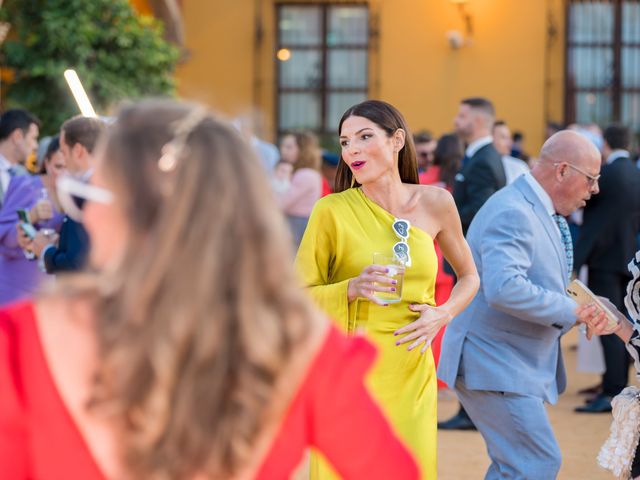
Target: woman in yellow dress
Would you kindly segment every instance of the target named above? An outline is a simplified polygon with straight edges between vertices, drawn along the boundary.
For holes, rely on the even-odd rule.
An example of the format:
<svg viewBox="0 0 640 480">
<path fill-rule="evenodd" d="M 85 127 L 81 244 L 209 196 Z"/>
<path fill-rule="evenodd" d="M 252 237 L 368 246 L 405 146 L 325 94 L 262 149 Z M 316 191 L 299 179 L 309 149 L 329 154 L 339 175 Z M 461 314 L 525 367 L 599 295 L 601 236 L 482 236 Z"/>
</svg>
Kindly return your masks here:
<svg viewBox="0 0 640 480">
<path fill-rule="evenodd" d="M 351 107 L 342 117 L 339 128 L 342 157 L 336 179 L 336 193 L 319 200 L 312 213 L 296 259 L 297 267 L 316 302 L 348 333 L 362 331 L 378 347 L 379 356 L 368 378 L 368 386 L 399 435 L 410 449 L 421 468 L 423 479 L 436 479 L 437 389 L 435 366 L 429 346 L 437 331 L 468 305 L 478 289 L 479 280 L 471 254 L 463 236 L 459 217 L 452 196 L 444 189 L 418 184 L 415 150 L 411 135 L 400 112 L 385 102 L 370 100 Z M 449 300 L 435 308 L 434 295 L 437 261 L 433 243 L 435 239 L 459 278 Z M 390 275 L 403 270 L 387 265 L 373 264 L 373 253 L 390 255 L 404 263 L 404 281 L 393 280 Z M 337 478 L 328 465 L 316 455 L 312 455 L 311 478 L 316 479 Z M 401 300 L 393 303 L 386 299 L 398 293 L 401 288 Z"/>
</svg>

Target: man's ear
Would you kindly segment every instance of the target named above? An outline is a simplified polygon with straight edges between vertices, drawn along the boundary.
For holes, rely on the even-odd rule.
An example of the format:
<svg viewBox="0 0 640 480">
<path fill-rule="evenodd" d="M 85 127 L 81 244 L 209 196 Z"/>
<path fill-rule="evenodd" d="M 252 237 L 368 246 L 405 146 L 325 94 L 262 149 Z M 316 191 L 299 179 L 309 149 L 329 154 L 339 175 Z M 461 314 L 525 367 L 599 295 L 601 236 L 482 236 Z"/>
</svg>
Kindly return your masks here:
<svg viewBox="0 0 640 480">
<path fill-rule="evenodd" d="M 82 144 L 78 143 L 76 143 L 71 149 L 73 155 L 77 158 L 84 158 L 88 155 L 88 151 L 86 149 Z"/>
<path fill-rule="evenodd" d="M 556 178 L 559 179 L 566 176 L 566 172 L 568 167 L 566 165 L 565 165 L 560 166 L 556 171 Z"/>
<path fill-rule="evenodd" d="M 20 128 L 16 128 L 10 135 L 10 139 L 15 142 L 19 142 L 23 140 L 25 136 L 24 131 Z"/>
</svg>

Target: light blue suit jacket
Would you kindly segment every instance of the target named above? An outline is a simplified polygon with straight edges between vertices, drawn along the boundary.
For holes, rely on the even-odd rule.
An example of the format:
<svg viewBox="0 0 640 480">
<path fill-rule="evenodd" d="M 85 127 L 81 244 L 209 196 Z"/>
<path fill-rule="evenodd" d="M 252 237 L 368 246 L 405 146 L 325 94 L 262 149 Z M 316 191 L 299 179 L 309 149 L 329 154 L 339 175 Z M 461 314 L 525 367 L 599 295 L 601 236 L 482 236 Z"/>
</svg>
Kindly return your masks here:
<svg viewBox="0 0 640 480">
<path fill-rule="evenodd" d="M 469 229 L 467 237 L 481 280 L 480 289 L 470 305 L 449 324 L 444 335 L 437 376 L 453 388 L 459 375 L 467 389 L 507 392 L 537 396 L 553 404 L 567 385 L 559 338 L 575 324 L 575 302 L 565 294 L 567 283 L 567 261 L 558 228 L 539 198 L 523 176 L 491 197 L 476 215 Z"/>
</svg>

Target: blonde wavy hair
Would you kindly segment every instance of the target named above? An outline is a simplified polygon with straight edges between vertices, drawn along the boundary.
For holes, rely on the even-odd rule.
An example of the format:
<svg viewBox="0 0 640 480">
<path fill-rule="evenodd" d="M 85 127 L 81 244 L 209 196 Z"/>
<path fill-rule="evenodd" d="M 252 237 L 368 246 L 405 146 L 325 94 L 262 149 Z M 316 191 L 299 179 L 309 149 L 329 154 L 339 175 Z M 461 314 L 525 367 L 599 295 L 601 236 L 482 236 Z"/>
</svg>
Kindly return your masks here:
<svg viewBox="0 0 640 480">
<path fill-rule="evenodd" d="M 293 394 L 289 385 L 298 381 L 291 376 L 318 343 L 324 320 L 311 305 L 296 280 L 285 227 L 254 154 L 232 127 L 210 115 L 205 115 L 182 133 L 180 148 L 172 151 L 174 163 L 158 164 L 170 140 L 175 147 L 176 127 L 193 113 L 194 107 L 172 101 L 146 101 L 123 109 L 103 142 L 102 168 L 123 205 L 131 230 L 127 253 L 114 271 L 95 276 L 96 330 L 100 359 L 90 408 L 116 421 L 124 466 L 132 478 L 173 479 L 203 475 L 209 478 L 229 478 L 246 474 L 249 465 L 256 469 L 262 437 L 268 429 L 273 433 Z"/>
</svg>

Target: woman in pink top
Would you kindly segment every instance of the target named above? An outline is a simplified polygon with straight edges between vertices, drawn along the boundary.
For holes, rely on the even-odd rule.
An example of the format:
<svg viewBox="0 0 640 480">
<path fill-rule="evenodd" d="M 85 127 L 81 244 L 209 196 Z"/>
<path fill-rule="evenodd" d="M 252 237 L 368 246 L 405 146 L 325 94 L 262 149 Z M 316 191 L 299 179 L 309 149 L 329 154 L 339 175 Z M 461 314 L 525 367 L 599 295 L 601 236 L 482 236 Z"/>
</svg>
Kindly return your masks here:
<svg viewBox="0 0 640 480">
<path fill-rule="evenodd" d="M 277 194 L 278 203 L 281 209 L 286 216 L 293 235 L 296 248 L 300 243 L 313 207 L 322 194 L 322 177 L 320 173 L 321 155 L 316 135 L 308 131 L 287 133 L 282 139 L 280 146 L 281 159 L 292 164 L 294 169 L 290 187 L 287 191 Z"/>
</svg>

